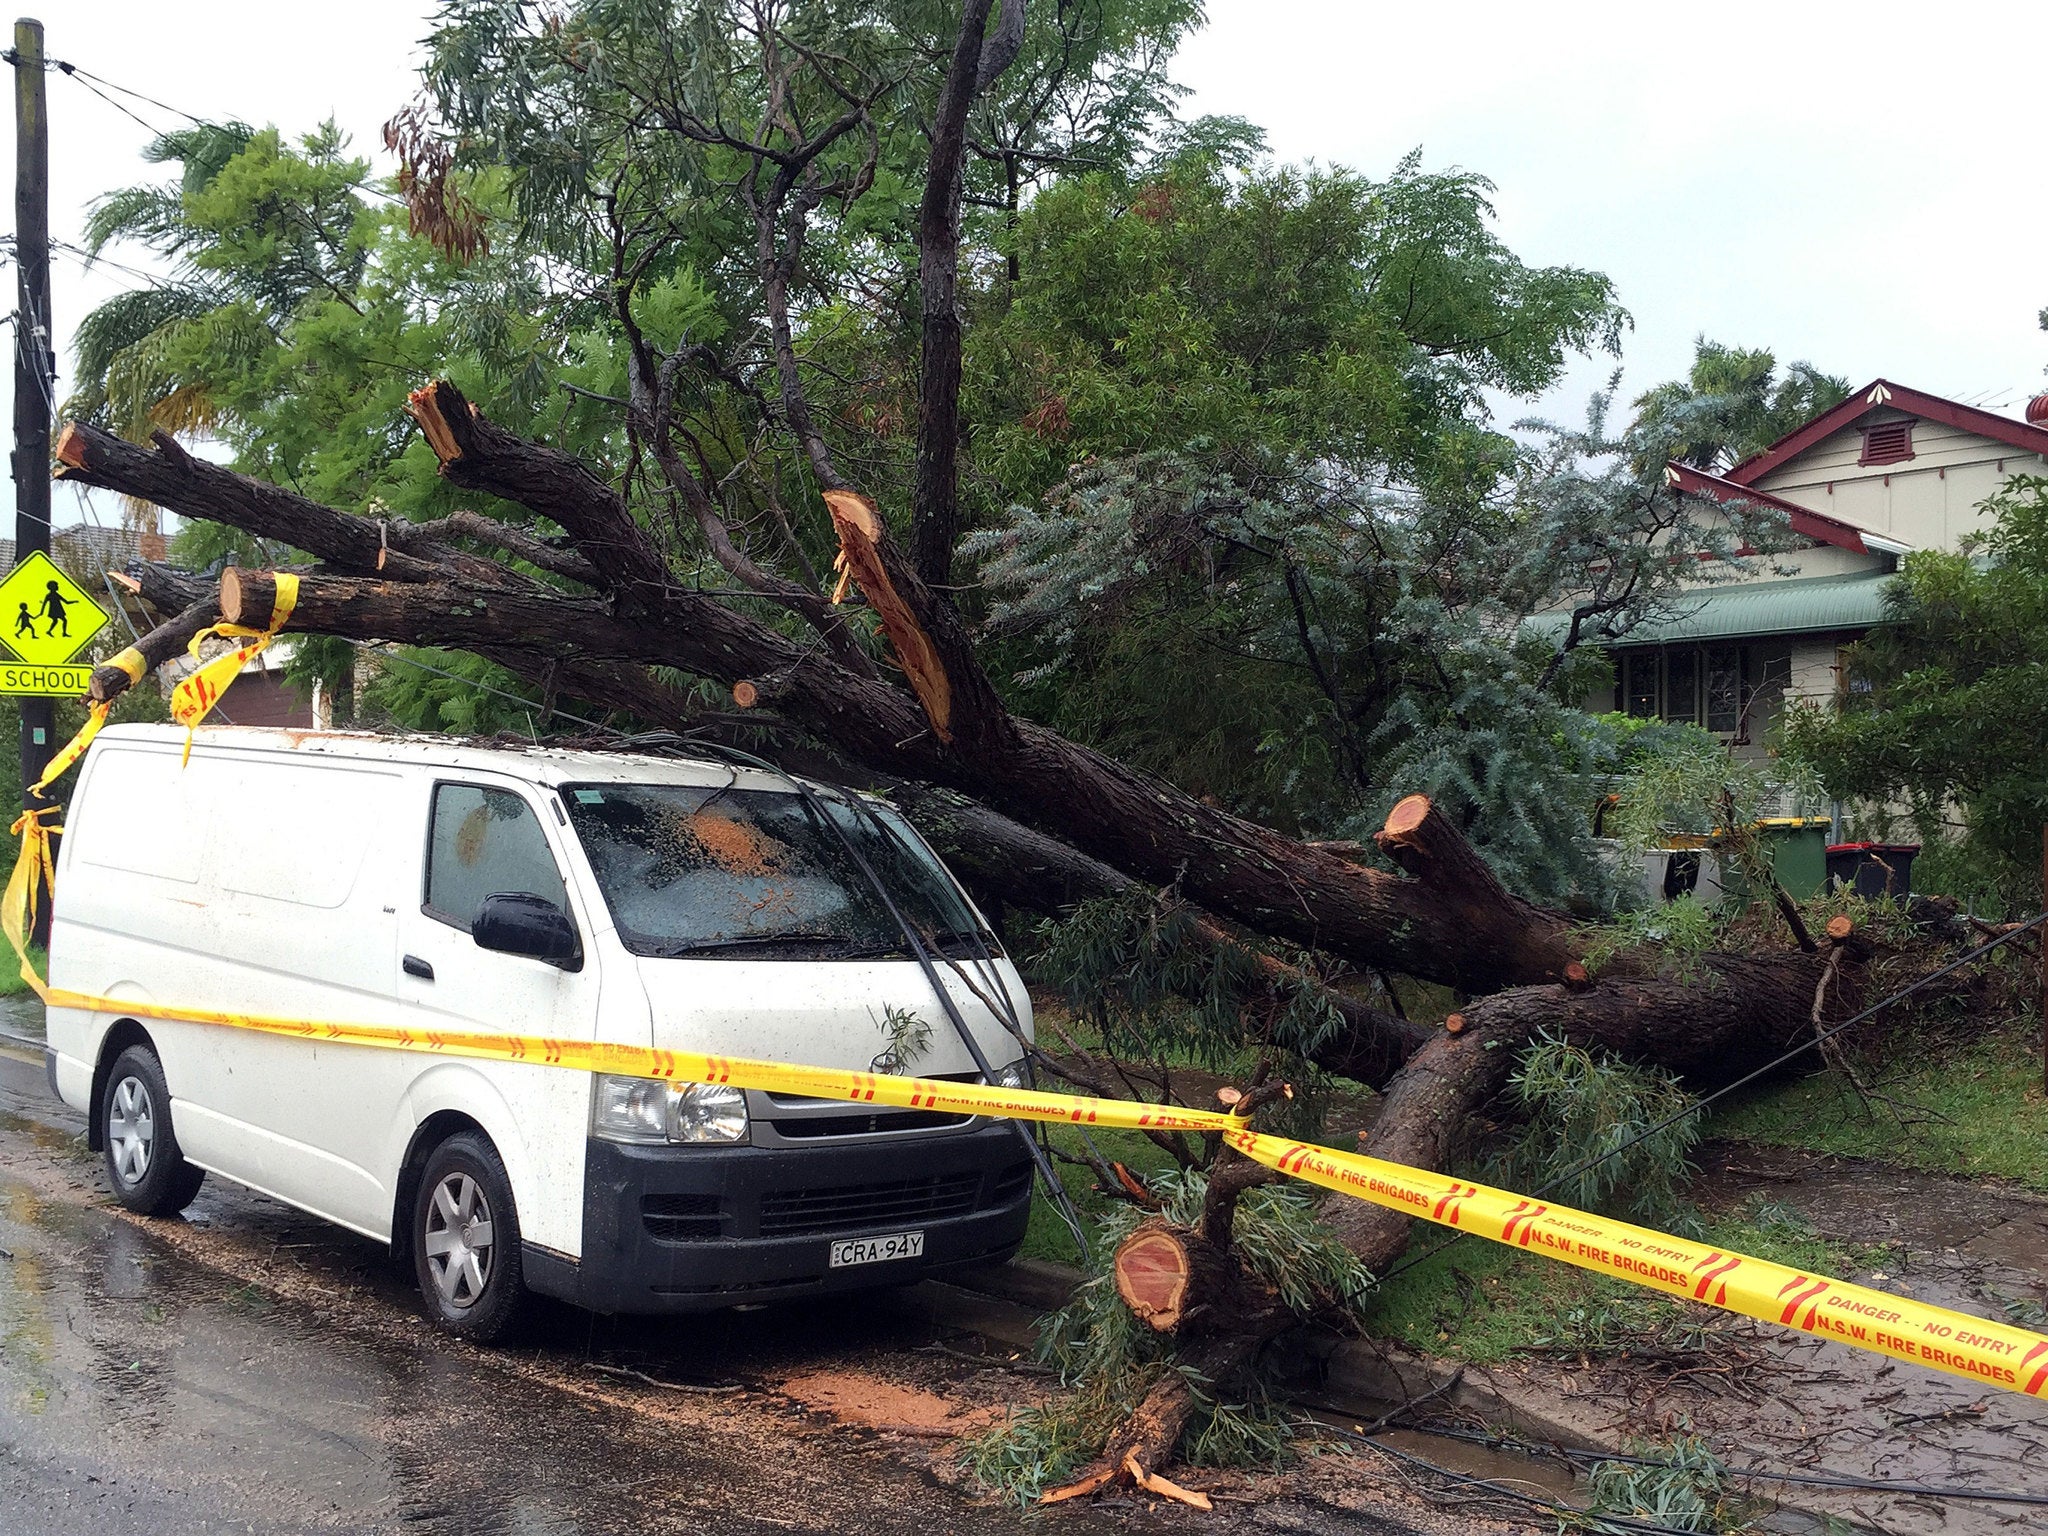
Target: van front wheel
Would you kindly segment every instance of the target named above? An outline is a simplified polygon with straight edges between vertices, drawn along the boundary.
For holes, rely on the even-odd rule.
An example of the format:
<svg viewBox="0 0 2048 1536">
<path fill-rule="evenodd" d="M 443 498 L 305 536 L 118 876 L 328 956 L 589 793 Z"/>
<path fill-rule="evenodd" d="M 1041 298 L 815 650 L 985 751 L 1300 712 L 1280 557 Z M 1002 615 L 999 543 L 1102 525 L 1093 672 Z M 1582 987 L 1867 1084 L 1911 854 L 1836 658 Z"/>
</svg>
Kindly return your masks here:
<svg viewBox="0 0 2048 1536">
<path fill-rule="evenodd" d="M 205 1173 L 185 1160 L 179 1148 L 172 1123 L 171 1100 L 156 1053 L 147 1045 L 134 1045 L 121 1052 L 110 1071 L 100 1107 L 102 1139 L 108 1180 L 116 1199 L 129 1210 L 148 1216 L 171 1216 L 185 1209 L 196 1197 Z"/>
<path fill-rule="evenodd" d="M 416 1274 L 428 1316 L 443 1330 L 478 1343 L 499 1337 L 512 1325 L 524 1299 L 519 1224 L 503 1162 L 487 1136 L 465 1130 L 440 1143 L 427 1160 L 413 1214 L 411 1242 Z"/>
</svg>

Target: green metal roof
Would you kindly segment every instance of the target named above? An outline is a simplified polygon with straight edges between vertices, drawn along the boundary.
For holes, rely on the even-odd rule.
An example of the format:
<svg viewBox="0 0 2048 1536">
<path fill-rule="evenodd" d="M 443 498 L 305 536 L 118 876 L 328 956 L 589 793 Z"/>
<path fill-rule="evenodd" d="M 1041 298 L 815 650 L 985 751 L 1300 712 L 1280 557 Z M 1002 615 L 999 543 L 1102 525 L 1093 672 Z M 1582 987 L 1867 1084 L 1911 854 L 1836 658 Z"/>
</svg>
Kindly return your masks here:
<svg viewBox="0 0 2048 1536">
<path fill-rule="evenodd" d="M 1838 576 L 1755 581 L 1703 589 L 1681 596 L 1670 616 L 1641 624 L 1610 645 L 1619 647 L 1757 636 L 1861 630 L 1883 622 L 1887 618 L 1883 594 L 1893 572 L 1873 571 Z M 1528 624 L 1540 633 L 1561 635 L 1569 621 L 1565 614 L 1545 614 L 1532 617 Z"/>
</svg>

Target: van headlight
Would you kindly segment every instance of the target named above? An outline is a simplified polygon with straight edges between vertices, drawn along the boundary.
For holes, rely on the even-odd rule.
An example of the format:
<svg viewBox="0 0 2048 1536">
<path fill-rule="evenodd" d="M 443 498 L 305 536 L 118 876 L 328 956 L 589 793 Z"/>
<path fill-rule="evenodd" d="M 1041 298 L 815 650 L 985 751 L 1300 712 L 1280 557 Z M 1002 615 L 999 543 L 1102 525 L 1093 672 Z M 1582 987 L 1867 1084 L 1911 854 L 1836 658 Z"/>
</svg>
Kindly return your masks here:
<svg viewBox="0 0 2048 1536">
<path fill-rule="evenodd" d="M 1033 1085 L 1028 1058 L 1022 1058 L 997 1071 L 993 1085 L 1009 1089 L 1029 1089 Z"/>
<path fill-rule="evenodd" d="M 731 1144 L 747 1140 L 749 1125 L 743 1090 L 724 1085 L 676 1084 L 665 1080 L 600 1074 L 595 1079 L 591 1133 L 600 1139 L 633 1144 Z"/>
<path fill-rule="evenodd" d="M 749 1124 L 744 1094 L 739 1088 L 723 1085 L 690 1084 L 683 1087 L 676 1098 L 671 1125 L 671 1139 L 683 1143 L 735 1143 L 747 1139 Z"/>
</svg>

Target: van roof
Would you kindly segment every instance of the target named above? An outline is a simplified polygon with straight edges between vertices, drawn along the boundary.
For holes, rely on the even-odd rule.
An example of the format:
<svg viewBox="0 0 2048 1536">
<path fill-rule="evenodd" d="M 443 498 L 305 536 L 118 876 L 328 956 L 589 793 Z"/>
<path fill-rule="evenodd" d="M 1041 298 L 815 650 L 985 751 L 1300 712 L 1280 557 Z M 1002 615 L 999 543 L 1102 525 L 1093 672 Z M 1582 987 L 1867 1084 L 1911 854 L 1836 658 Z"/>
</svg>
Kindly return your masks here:
<svg viewBox="0 0 2048 1536">
<path fill-rule="evenodd" d="M 578 782 L 616 783 L 727 784 L 737 771 L 737 788 L 775 791 L 789 789 L 783 775 L 729 765 L 719 760 L 559 748 L 542 744 L 478 745 L 463 739 L 431 734 L 384 734 L 366 731 L 310 730 L 201 725 L 193 735 L 195 754 L 290 754 L 341 759 L 414 763 L 426 766 L 495 773 L 546 786 Z M 106 727 L 94 745 L 128 743 L 184 751 L 185 730 L 172 724 L 133 724 Z M 844 793 L 834 786 L 805 781 L 832 794 Z"/>
</svg>

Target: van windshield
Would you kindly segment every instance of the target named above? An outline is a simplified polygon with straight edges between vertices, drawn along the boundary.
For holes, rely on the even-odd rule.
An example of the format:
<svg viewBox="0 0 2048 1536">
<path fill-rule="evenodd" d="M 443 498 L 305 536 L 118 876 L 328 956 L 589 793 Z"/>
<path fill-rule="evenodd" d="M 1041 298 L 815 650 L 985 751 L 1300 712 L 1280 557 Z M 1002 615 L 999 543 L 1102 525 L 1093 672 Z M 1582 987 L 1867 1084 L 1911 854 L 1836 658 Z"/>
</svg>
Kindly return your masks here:
<svg viewBox="0 0 2048 1536">
<path fill-rule="evenodd" d="M 947 953 L 974 954 L 985 939 L 981 927 L 949 878 L 894 810 L 884 807 L 854 808 L 829 797 L 713 786 L 600 784 L 563 786 L 560 793 L 621 937 L 630 952 L 657 957 L 827 960 L 909 955 L 903 932 L 846 848 L 843 831 L 886 885 L 897 907 L 928 943 Z"/>
</svg>

